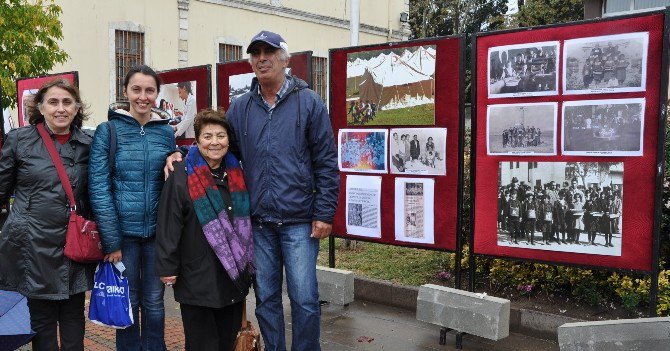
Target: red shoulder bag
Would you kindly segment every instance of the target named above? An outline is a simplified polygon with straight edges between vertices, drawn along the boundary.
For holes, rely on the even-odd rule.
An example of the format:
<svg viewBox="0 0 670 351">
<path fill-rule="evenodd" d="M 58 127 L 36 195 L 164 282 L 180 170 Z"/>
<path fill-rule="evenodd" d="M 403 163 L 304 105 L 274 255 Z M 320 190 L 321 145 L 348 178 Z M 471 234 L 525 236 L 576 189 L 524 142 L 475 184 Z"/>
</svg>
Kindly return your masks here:
<svg viewBox="0 0 670 351">
<path fill-rule="evenodd" d="M 44 127 L 43 123 L 38 123 L 36 126 L 40 135 L 41 136 L 50 155 L 68 199 L 70 206 L 70 215 L 66 237 L 66 243 L 64 251 L 65 256 L 73 261 L 81 263 L 93 263 L 102 260 L 104 256 L 102 251 L 99 233 L 98 234 L 96 223 L 91 220 L 87 220 L 76 213 L 76 203 L 68 176 L 63 166 L 62 161 L 49 134 Z"/>
</svg>

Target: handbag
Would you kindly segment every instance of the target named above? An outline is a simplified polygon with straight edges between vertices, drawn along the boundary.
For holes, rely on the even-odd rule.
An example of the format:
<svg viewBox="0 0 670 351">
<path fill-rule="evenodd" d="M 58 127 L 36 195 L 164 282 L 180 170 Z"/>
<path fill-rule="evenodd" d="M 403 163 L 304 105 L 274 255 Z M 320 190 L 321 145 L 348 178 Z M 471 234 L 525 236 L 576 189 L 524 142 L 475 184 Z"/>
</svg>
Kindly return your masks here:
<svg viewBox="0 0 670 351">
<path fill-rule="evenodd" d="M 128 279 L 123 276 L 123 271 L 118 269 L 115 265 L 110 262 L 100 262 L 96 269 L 94 280 L 94 286 L 91 293 L 88 316 L 90 321 L 96 324 L 117 329 L 124 329 L 134 324 L 134 320 L 130 301 Z M 123 270 L 123 265 L 119 267 Z"/>
<path fill-rule="evenodd" d="M 260 338 L 260 334 L 246 318 L 246 300 L 244 303 L 241 328 L 237 335 L 234 346 L 233 351 L 261 351 L 264 349 L 261 345 Z"/>
<path fill-rule="evenodd" d="M 63 166 L 62 161 L 56 150 L 54 143 L 50 136 L 44 127 L 43 123 L 39 123 L 35 126 L 43 140 L 53 162 L 68 199 L 70 208 L 70 215 L 67 228 L 66 241 L 64 252 L 65 256 L 73 261 L 81 263 L 92 263 L 102 260 L 104 256 L 96 223 L 94 221 L 88 220 L 77 214 L 76 209 L 76 203 L 68 176 Z"/>
</svg>

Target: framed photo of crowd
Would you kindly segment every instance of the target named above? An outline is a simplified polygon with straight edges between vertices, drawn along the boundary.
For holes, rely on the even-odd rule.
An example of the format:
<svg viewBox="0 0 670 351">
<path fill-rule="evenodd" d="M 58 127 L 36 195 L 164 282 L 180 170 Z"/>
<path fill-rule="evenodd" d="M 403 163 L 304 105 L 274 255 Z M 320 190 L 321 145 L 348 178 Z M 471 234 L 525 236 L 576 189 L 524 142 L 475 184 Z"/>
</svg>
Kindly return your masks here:
<svg viewBox="0 0 670 351">
<path fill-rule="evenodd" d="M 457 251 L 459 236 L 462 181 L 464 119 L 462 93 L 464 82 L 464 37 L 453 36 L 410 41 L 334 49 L 330 50 L 330 109 L 333 128 L 338 140 L 338 150 L 341 179 L 339 206 L 334 221 L 333 232 L 337 237 L 411 247 Z"/>
<path fill-rule="evenodd" d="M 68 72 L 31 77 L 20 78 L 16 80 L 17 92 L 17 102 L 18 118 L 19 128 L 28 125 L 28 110 L 33 106 L 33 97 L 42 85 L 46 83 L 54 80 L 63 78 L 71 82 L 74 86 L 78 86 L 79 83 L 77 71 Z"/>
<path fill-rule="evenodd" d="M 658 236 L 660 205 L 657 165 L 663 157 L 663 123 L 661 107 L 667 97 L 667 67 L 663 45 L 666 11 L 507 31 L 479 33 L 474 40 L 473 86 L 472 199 L 473 212 L 471 234 L 475 254 L 561 264 L 651 272 L 658 257 L 653 244 Z"/>
</svg>

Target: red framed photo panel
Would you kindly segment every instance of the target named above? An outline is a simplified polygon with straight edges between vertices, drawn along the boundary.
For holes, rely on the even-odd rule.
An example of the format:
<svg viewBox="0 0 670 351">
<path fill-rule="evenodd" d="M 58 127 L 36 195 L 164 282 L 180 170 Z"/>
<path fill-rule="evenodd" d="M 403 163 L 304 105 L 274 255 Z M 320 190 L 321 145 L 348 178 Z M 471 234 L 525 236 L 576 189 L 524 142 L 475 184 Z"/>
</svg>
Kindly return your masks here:
<svg viewBox="0 0 670 351">
<path fill-rule="evenodd" d="M 73 72 L 68 72 L 31 77 L 22 78 L 16 79 L 17 91 L 17 105 L 19 126 L 22 127 L 28 124 L 26 115 L 27 109 L 32 102 L 32 97 L 43 84 L 62 78 L 70 81 L 73 85 L 78 87 L 78 71 L 71 71 Z"/>
<path fill-rule="evenodd" d="M 389 170 L 380 173 L 340 172 L 340 185 L 339 204 L 334 221 L 333 232 L 337 237 L 411 247 L 455 251 L 458 245 L 457 240 L 460 224 L 460 208 L 462 173 L 463 98 L 462 94 L 463 86 L 464 39 L 460 36 L 452 36 L 393 43 L 334 49 L 330 49 L 330 109 L 333 128 L 336 138 L 341 130 L 355 128 L 355 132 L 377 133 L 381 128 L 388 137 L 385 159 Z M 432 111 L 429 115 L 415 114 L 416 120 L 403 120 L 402 115 L 384 120 L 366 123 L 357 121 L 350 109 L 351 100 L 363 101 L 364 81 L 374 79 L 376 86 L 404 83 L 410 93 L 395 94 L 395 100 L 406 96 L 416 96 L 416 92 L 412 90 L 413 81 L 397 82 L 396 79 L 421 73 L 432 76 L 433 87 Z M 418 133 L 428 133 L 429 129 L 446 129 L 446 150 L 444 160 L 447 174 L 404 174 L 393 170 L 393 147 L 392 130 L 400 132 L 397 128 L 412 129 Z M 408 241 L 406 237 L 396 237 L 396 217 L 405 218 L 404 214 L 396 213 L 396 196 L 404 196 L 396 193 L 396 180 L 404 178 L 434 181 L 434 193 L 425 197 L 433 200 L 433 225 L 432 242 Z M 346 217 L 347 175 L 381 177 L 380 208 L 381 234 L 378 238 L 347 233 Z M 382 83 L 363 69 L 359 72 L 363 78 L 353 83 L 348 78 L 348 65 L 356 64 L 358 59 L 368 60 L 367 69 L 371 71 L 386 64 L 372 61 L 380 59 L 384 55 L 401 64 L 399 69 L 388 69 L 389 74 L 385 79 L 396 83 Z M 413 57 L 418 57 L 420 53 L 433 60 L 433 67 L 423 73 L 420 65 L 413 65 L 409 71 L 403 67 Z M 384 91 L 377 95 L 379 111 L 383 110 Z M 352 86 L 360 90 L 358 98 L 352 98 Z M 388 104 L 392 104 L 394 98 L 389 98 Z"/>
<path fill-rule="evenodd" d="M 649 14 L 501 32 L 481 33 L 475 37 L 476 75 L 476 122 L 473 132 L 474 172 L 474 214 L 473 218 L 474 250 L 476 254 L 582 266 L 647 271 L 652 270 L 655 211 L 659 133 L 659 105 L 661 88 L 663 69 L 664 12 L 657 12 Z M 498 231 L 498 200 L 499 183 L 510 165 L 512 170 L 520 164 L 528 166 L 528 184 L 539 186 L 543 184 L 533 184 L 532 168 L 553 167 L 566 167 L 556 173 L 558 178 L 573 181 L 569 176 L 575 166 L 598 162 L 598 167 L 607 163 L 609 181 L 603 186 L 582 180 L 587 196 L 593 190 L 609 192 L 614 190 L 614 194 L 600 195 L 612 199 L 622 194 L 622 210 L 614 222 L 620 229 L 620 234 L 610 227 L 619 248 L 608 252 L 610 245 L 586 242 L 587 232 L 581 232 L 581 244 L 569 244 L 583 249 L 567 249 L 568 245 L 550 244 L 530 246 L 528 242 L 511 245 L 514 240 L 502 236 L 505 230 Z M 646 82 L 640 91 L 595 90 L 572 93 L 563 91 L 564 70 L 572 65 L 572 74 L 579 74 L 579 86 L 583 77 L 596 77 L 583 70 L 595 56 L 588 56 L 578 70 L 576 60 L 565 47 L 568 40 L 569 46 L 576 42 L 584 43 L 578 51 L 592 55 L 599 45 L 595 44 L 599 39 L 581 41 L 576 39 L 606 36 L 604 46 L 611 46 L 609 39 L 625 33 L 648 33 L 647 57 L 632 63 L 629 67 L 646 67 Z M 618 101 L 637 102 L 640 107 L 637 120 L 643 131 L 636 138 L 643 138 L 641 156 L 625 156 L 621 153 L 607 156 L 601 153 L 570 155 L 561 147 L 564 138 L 562 126 L 571 133 L 583 129 L 590 129 L 590 119 L 587 127 L 565 127 L 562 120 L 567 117 L 566 124 L 572 123 L 572 115 L 563 116 L 563 110 L 575 105 L 594 105 L 591 115 L 598 117 L 598 105 L 612 107 L 612 99 L 624 99 Z M 487 141 L 494 133 L 488 134 L 488 122 L 487 108 L 492 105 L 544 103 L 557 102 L 558 119 L 555 128 L 555 155 L 545 156 L 487 155 Z M 495 78 L 489 79 L 489 68 L 496 56 L 489 57 L 489 49 L 509 45 L 540 43 L 558 42 L 559 58 L 555 67 L 558 72 L 557 94 L 552 95 L 491 98 L 488 90 Z M 622 52 L 631 53 L 633 44 L 626 43 L 620 46 Z M 514 54 L 505 52 L 511 62 Z M 593 138 L 601 137 L 602 128 Z M 538 233 L 536 240 L 541 243 Z"/>
<path fill-rule="evenodd" d="M 177 92 L 176 84 L 186 82 L 192 87 L 191 89 L 195 96 L 196 109 L 195 113 L 204 109 L 210 108 L 212 99 L 211 76 L 211 65 L 196 66 L 176 69 L 157 72 L 161 80 L 161 91 L 157 100 L 158 107 L 166 111 L 175 118 L 174 113 L 180 109 L 185 110 L 184 104 Z M 193 143 L 194 138 L 181 138 L 177 137 L 177 145 L 189 145 Z M 160 106 L 162 100 L 166 101 L 169 107 Z"/>
<path fill-rule="evenodd" d="M 216 65 L 217 92 L 217 107 L 227 110 L 233 98 L 248 91 L 251 81 L 254 75 L 248 59 L 225 63 L 220 63 Z M 312 83 L 312 51 L 292 53 L 288 66 L 292 75 L 294 75 L 303 80 L 311 87 Z M 231 88 L 234 94 L 231 97 Z"/>
</svg>

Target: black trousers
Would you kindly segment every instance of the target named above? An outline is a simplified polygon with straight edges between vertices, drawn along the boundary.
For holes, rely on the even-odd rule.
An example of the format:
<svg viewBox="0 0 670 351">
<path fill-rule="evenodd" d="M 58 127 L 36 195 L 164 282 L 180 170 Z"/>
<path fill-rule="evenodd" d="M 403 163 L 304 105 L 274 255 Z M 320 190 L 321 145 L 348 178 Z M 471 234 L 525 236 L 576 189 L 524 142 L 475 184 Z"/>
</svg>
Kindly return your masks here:
<svg viewBox="0 0 670 351">
<path fill-rule="evenodd" d="M 221 308 L 214 308 L 183 304 L 180 305 L 185 337 L 185 349 L 189 351 L 231 351 L 242 321 L 242 314 L 244 306 L 243 301 L 235 304 Z"/>
<path fill-rule="evenodd" d="M 37 333 L 32 340 L 32 347 L 33 351 L 48 351 L 59 350 L 57 336 L 57 330 L 60 330 L 60 350 L 67 351 L 84 351 L 85 322 L 84 309 L 85 293 L 81 293 L 72 295 L 66 300 L 49 300 L 28 298 L 27 301 L 31 317 L 31 327 Z"/>
</svg>

